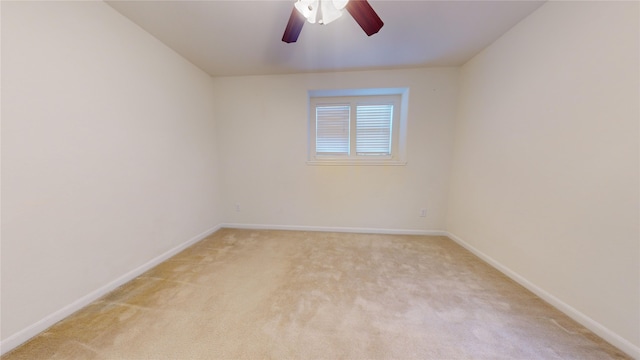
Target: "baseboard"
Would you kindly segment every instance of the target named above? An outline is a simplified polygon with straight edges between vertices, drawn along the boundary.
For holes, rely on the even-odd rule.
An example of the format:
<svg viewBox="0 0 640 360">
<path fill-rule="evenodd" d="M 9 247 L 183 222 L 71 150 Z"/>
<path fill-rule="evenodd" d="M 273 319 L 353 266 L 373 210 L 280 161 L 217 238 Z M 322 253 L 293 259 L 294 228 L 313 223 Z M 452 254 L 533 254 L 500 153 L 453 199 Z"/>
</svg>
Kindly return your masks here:
<svg viewBox="0 0 640 360">
<path fill-rule="evenodd" d="M 44 331 L 53 325 L 81 309 L 120 286 L 128 282 L 192 245 L 220 229 L 221 224 L 209 229 L 132 270 L 94 291 L 80 298 L 72 303 L 49 315 L 37 322 L 3 340 L 0 343 L 0 355 L 4 354 L 24 343 L 33 337 Z"/>
<path fill-rule="evenodd" d="M 366 228 L 344 227 L 333 227 L 311 226 L 283 225 L 251 224 L 231 223 L 225 223 L 220 226 L 224 228 L 244 229 L 267 230 L 278 230 L 301 231 L 326 232 L 360 233 L 382 234 L 405 235 L 416 235 L 439 236 L 447 236 L 447 232 L 442 230 L 425 230 L 403 229 Z"/>
<path fill-rule="evenodd" d="M 596 334 L 632 357 L 636 359 L 640 359 L 640 348 L 586 315 L 577 310 L 568 304 L 542 289 L 515 272 L 479 250 L 452 233 L 446 232 L 446 236 L 465 248 L 504 274 L 541 298 Z"/>
</svg>

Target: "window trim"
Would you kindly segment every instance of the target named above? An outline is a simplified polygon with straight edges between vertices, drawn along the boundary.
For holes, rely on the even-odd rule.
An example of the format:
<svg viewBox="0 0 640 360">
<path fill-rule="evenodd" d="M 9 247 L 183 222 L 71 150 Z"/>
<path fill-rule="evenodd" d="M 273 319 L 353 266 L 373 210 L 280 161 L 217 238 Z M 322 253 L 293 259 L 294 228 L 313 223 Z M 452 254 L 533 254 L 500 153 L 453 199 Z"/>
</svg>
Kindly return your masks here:
<svg viewBox="0 0 640 360">
<path fill-rule="evenodd" d="M 373 89 L 308 90 L 308 150 L 307 165 L 352 165 L 401 166 L 406 165 L 406 146 L 408 103 L 409 88 L 377 88 Z M 394 117 L 392 125 L 391 155 L 359 155 L 355 152 L 356 144 L 350 144 L 350 156 L 338 155 L 319 155 L 315 154 L 316 105 L 324 103 L 328 104 L 345 103 L 351 104 L 353 117 L 350 123 L 350 142 L 355 139 L 355 109 L 357 104 L 380 103 L 394 102 Z"/>
</svg>

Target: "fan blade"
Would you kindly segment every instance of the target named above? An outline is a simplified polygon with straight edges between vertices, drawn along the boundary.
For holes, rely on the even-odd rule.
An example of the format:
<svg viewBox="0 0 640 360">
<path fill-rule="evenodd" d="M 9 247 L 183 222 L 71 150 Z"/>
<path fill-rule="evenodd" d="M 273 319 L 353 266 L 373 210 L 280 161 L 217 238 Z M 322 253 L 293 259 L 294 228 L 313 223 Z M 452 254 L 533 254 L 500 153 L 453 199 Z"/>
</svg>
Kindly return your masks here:
<svg viewBox="0 0 640 360">
<path fill-rule="evenodd" d="M 383 22 L 371 6 L 366 0 L 351 0 L 346 4 L 346 9 L 365 32 L 369 36 L 370 36 L 376 33 L 382 28 L 384 24 Z"/>
<path fill-rule="evenodd" d="M 296 42 L 304 24 L 306 20 L 302 14 L 294 7 L 293 9 L 281 41 L 288 43 Z"/>
</svg>

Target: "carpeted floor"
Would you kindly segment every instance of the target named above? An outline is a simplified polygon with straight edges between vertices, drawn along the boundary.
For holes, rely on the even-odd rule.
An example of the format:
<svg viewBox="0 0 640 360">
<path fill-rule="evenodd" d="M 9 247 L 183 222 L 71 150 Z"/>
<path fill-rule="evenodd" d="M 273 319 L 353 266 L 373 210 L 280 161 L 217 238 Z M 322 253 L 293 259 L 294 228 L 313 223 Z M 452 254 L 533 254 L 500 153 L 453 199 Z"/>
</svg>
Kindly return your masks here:
<svg viewBox="0 0 640 360">
<path fill-rule="evenodd" d="M 282 231 L 259 231 L 223 229 L 87 307 L 4 356 L 2 360 L 29 359 L 595 359 L 628 358 L 621 352 L 576 323 L 447 238 L 440 237 Z"/>
</svg>

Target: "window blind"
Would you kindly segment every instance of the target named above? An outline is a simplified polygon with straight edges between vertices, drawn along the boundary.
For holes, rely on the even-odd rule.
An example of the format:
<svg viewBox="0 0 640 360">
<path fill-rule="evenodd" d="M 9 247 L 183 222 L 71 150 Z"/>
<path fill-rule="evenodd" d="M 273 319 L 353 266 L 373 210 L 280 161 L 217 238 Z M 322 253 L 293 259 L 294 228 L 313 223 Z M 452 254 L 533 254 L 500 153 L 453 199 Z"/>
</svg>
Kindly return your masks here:
<svg viewBox="0 0 640 360">
<path fill-rule="evenodd" d="M 391 149 L 393 106 L 394 105 L 387 104 L 379 105 L 358 105 L 356 108 L 356 151 L 357 155 L 391 155 Z"/>
<path fill-rule="evenodd" d="M 339 105 L 324 105 L 316 107 L 316 153 L 327 155 L 348 155 L 350 147 L 349 141 L 350 139 L 350 104 L 341 104 Z"/>
</svg>

